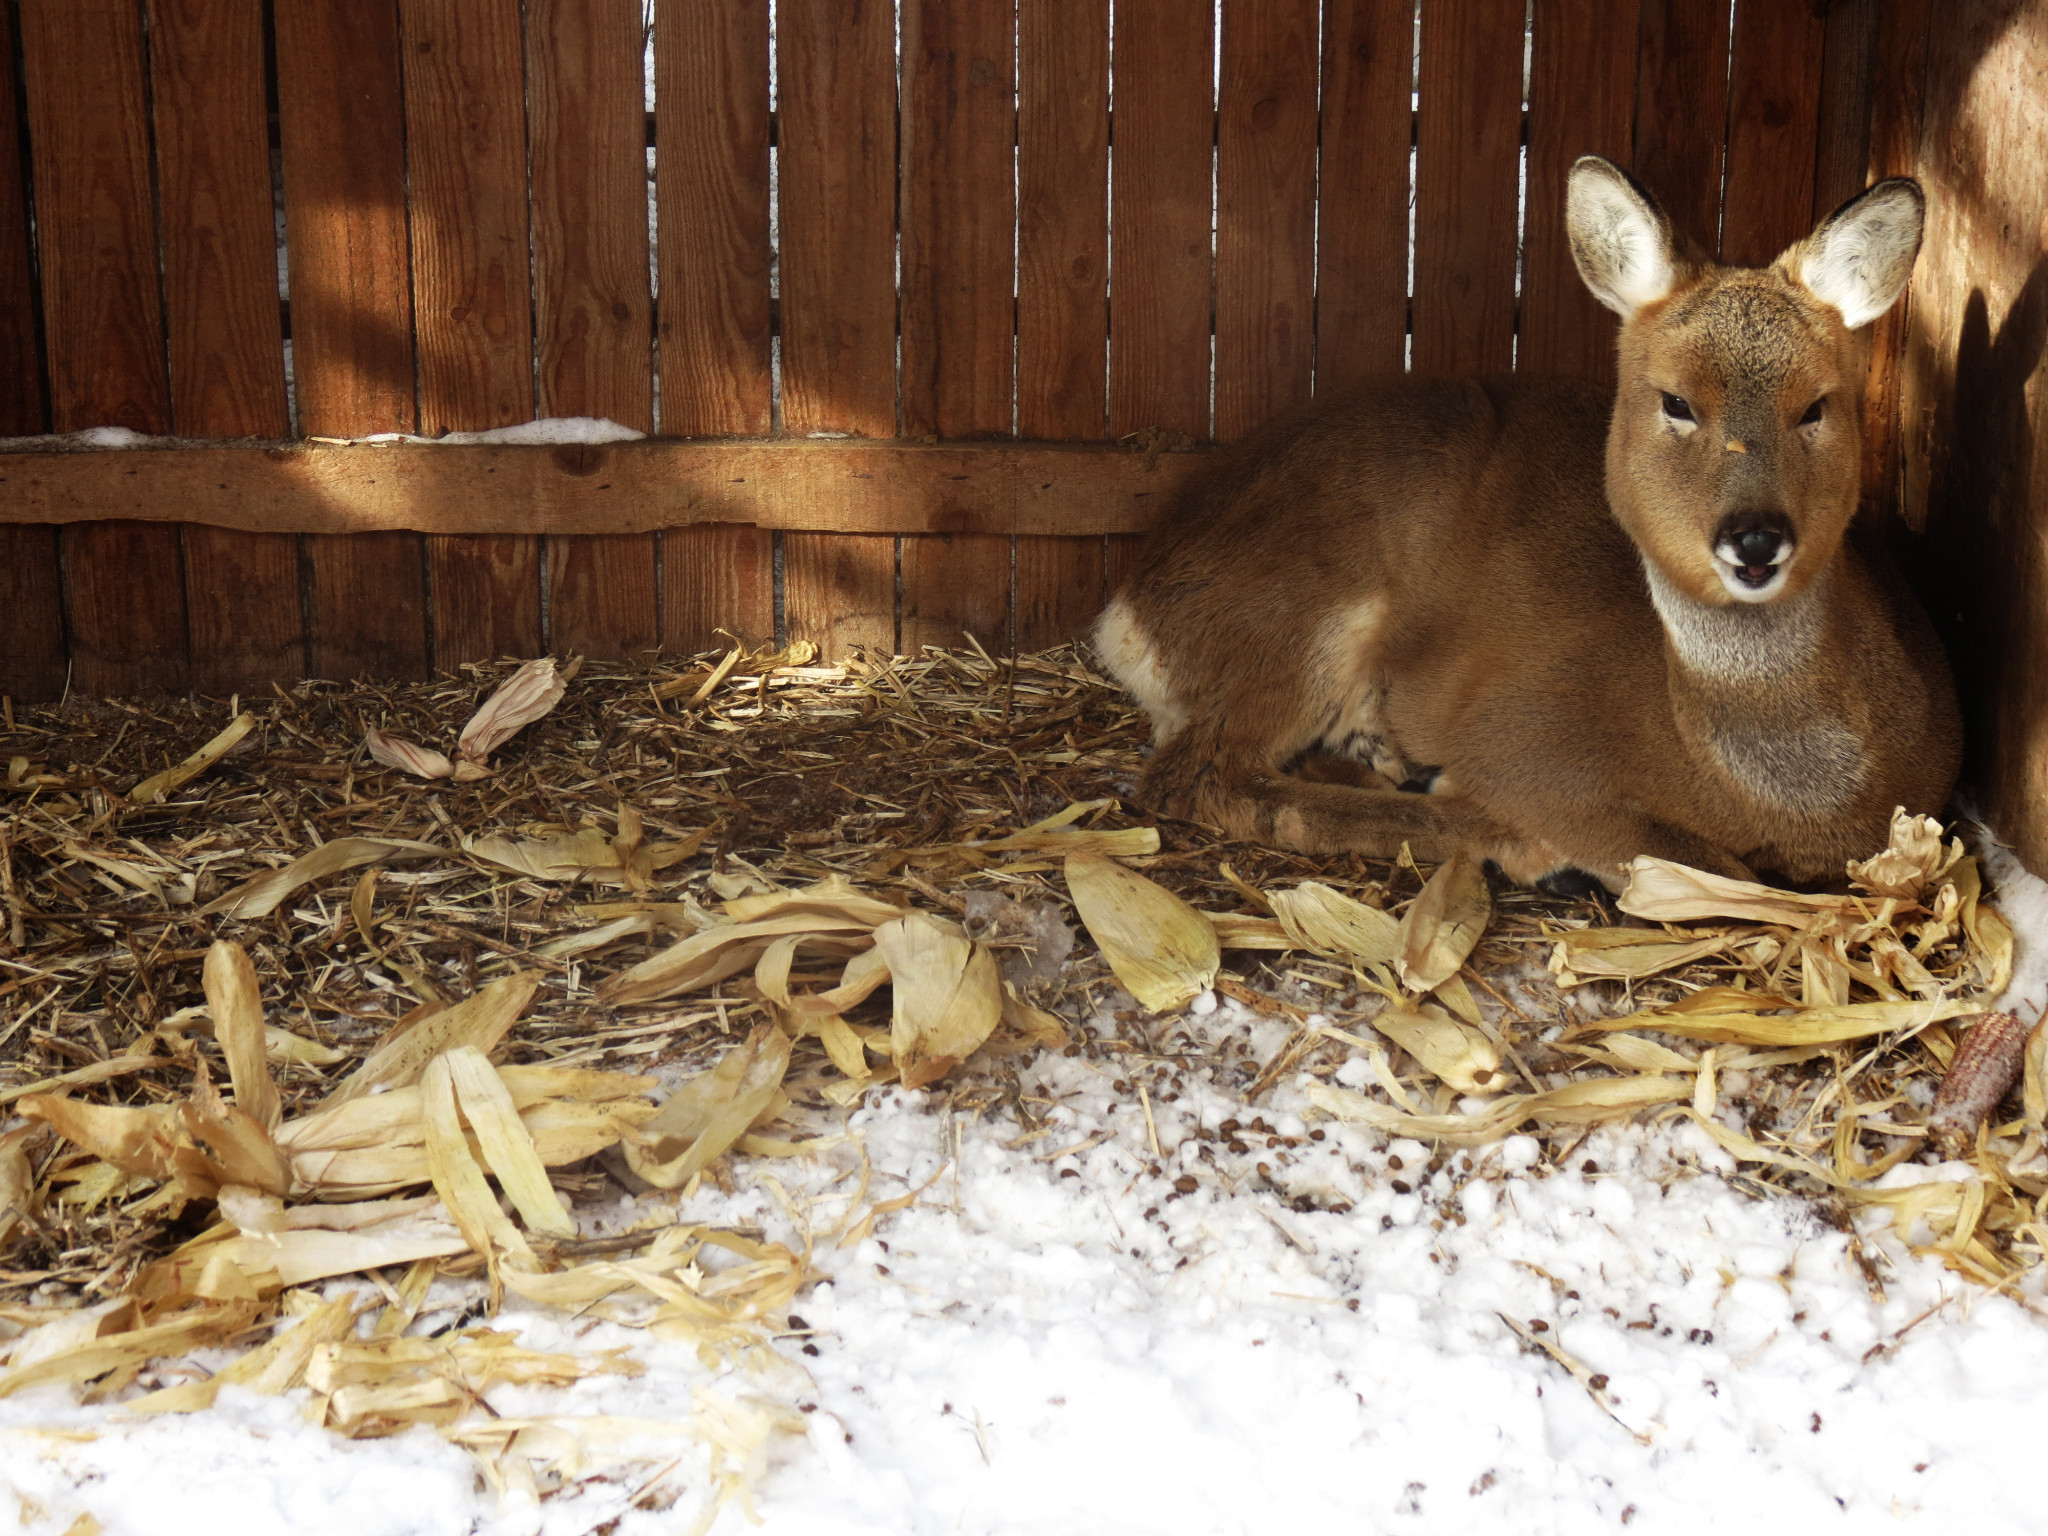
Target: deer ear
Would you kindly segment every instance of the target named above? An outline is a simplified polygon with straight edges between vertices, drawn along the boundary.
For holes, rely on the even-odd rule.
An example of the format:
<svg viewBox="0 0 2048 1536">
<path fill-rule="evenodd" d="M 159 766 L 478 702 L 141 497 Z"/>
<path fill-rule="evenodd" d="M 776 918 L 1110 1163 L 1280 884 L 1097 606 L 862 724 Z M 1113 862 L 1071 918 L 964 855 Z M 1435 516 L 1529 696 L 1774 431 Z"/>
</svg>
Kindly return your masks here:
<svg viewBox="0 0 2048 1536">
<path fill-rule="evenodd" d="M 1676 280 L 1671 225 L 1653 198 L 1620 168 L 1599 156 L 1581 156 L 1569 174 L 1565 222 L 1574 259 L 1584 282 L 1601 303 L 1628 320 L 1643 306 L 1668 296 Z"/>
<path fill-rule="evenodd" d="M 1779 262 L 1818 298 L 1839 310 L 1849 329 L 1861 328 L 1885 312 L 1903 293 L 1911 274 L 1924 229 L 1924 196 L 1916 181 L 1897 177 L 1879 183 L 1842 205 L 1816 228 L 1813 234 L 1786 252 Z"/>
</svg>

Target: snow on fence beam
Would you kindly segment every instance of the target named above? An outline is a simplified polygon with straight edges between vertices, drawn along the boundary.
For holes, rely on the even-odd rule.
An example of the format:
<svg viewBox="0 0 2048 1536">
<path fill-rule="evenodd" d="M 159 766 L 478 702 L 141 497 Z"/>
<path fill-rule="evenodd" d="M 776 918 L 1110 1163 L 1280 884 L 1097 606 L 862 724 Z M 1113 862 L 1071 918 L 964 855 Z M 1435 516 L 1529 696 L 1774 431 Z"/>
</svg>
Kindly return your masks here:
<svg viewBox="0 0 2048 1536">
<path fill-rule="evenodd" d="M 209 525 L 258 532 L 338 534 L 406 530 L 435 534 L 628 534 L 698 523 L 749 523 L 777 529 L 884 534 L 961 533 L 1092 535 L 1142 532 L 1206 454 L 1127 451 L 1111 445 L 1015 443 L 925 445 L 890 442 L 653 440 L 597 445 L 409 444 L 205 445 L 0 454 L 0 525 L 66 523 L 121 519 Z"/>
</svg>

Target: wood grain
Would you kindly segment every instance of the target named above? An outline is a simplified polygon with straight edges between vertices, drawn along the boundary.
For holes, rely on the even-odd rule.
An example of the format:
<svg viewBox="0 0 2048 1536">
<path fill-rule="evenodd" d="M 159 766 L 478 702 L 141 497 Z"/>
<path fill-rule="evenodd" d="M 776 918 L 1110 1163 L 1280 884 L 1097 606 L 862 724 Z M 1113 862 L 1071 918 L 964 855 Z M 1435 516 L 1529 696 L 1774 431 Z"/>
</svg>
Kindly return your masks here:
<svg viewBox="0 0 2048 1536">
<path fill-rule="evenodd" d="M 784 425 L 793 433 L 840 432 L 883 438 L 896 432 L 895 291 L 896 101 L 892 5 L 883 0 L 782 0 L 778 13 L 782 361 Z"/>
<path fill-rule="evenodd" d="M 2048 419 L 2042 388 L 2048 373 L 2048 182 L 2041 174 L 2048 110 L 2039 82 L 2048 75 L 2048 31 L 2014 22 L 2005 5 L 1967 4 L 1942 7 L 1928 33 L 1925 114 L 1916 173 L 1935 190 L 1912 293 L 1913 430 L 1907 433 L 1908 478 L 1925 484 L 1926 524 L 1917 568 L 1932 579 L 1934 617 L 1946 632 L 1969 729 L 1963 782 L 1990 825 L 2036 872 L 2048 868 L 2048 521 L 2048 455 L 2040 447 Z"/>
<path fill-rule="evenodd" d="M 978 535 L 928 534 L 901 540 L 901 594 L 900 645 L 913 656 L 925 645 L 958 647 L 971 635 L 992 655 L 1008 652 L 1011 641 L 1010 605 L 1012 549 L 1011 538 Z"/>
<path fill-rule="evenodd" d="M 429 636 L 424 539 L 416 532 L 362 532 L 307 540 L 313 551 L 308 586 L 313 621 L 309 646 L 313 676 L 339 680 L 367 677 L 418 679 L 428 675 Z"/>
<path fill-rule="evenodd" d="M 706 524 L 666 531 L 661 537 L 664 566 L 661 647 L 669 655 L 688 655 L 732 646 L 732 635 L 752 646 L 766 645 L 775 639 L 773 534 L 768 530 L 741 524 Z M 860 542 L 893 545 L 891 539 Z"/>
<path fill-rule="evenodd" d="M 1017 428 L 1025 438 L 1097 439 L 1105 434 L 1108 327 L 1108 108 L 1109 0 L 1019 0 Z"/>
<path fill-rule="evenodd" d="M 1626 167 L 1631 157 L 1636 85 L 1638 20 L 1636 0 L 1612 0 L 1598 8 L 1576 0 L 1536 0 L 1534 16 L 1523 294 L 1516 359 L 1517 369 L 1613 381 L 1617 318 L 1592 298 L 1575 268 L 1565 228 L 1565 196 L 1570 166 L 1583 154 L 1598 154 Z"/>
<path fill-rule="evenodd" d="M 274 0 L 282 167 L 290 280 L 295 397 L 300 432 L 336 437 L 416 429 L 411 260 L 405 203 L 406 169 L 396 0 Z"/>
<path fill-rule="evenodd" d="M 1102 538 L 1019 536 L 1015 542 L 1015 645 L 1019 651 L 1033 651 L 1083 637 L 1104 604 L 1105 549 Z"/>
<path fill-rule="evenodd" d="M 51 423 L 58 432 L 107 425 L 160 434 L 170 427 L 169 381 L 163 343 L 140 14 L 133 5 L 28 0 L 20 14 L 51 393 Z M 174 527 L 123 525 L 66 529 L 60 544 L 76 687 L 101 696 L 183 688 L 189 662 L 181 550 Z"/>
<path fill-rule="evenodd" d="M 46 430 L 47 416 L 38 351 L 28 209 L 23 179 L 12 4 L 0 4 L 0 435 L 26 435 Z M 10 616 L 0 627 L 0 694 L 26 702 L 60 697 L 67 674 L 57 530 L 53 526 L 0 525 L 0 612 Z"/>
<path fill-rule="evenodd" d="M 1717 239 L 1728 101 L 1729 7 L 1726 0 L 1639 0 L 1639 41 L 1633 172 L 1658 200 L 1680 232 L 1711 252 Z"/>
<path fill-rule="evenodd" d="M 1151 427 L 1202 440 L 1210 434 L 1211 173 L 1214 120 L 1211 13 L 1200 0 L 1122 0 L 1116 11 L 1115 149 L 1112 192 L 1110 434 L 1116 438 Z"/>
<path fill-rule="evenodd" d="M 1416 226 L 1413 366 L 1420 372 L 1504 371 L 1513 360 L 1515 317 L 1515 258 L 1522 71 L 1518 45 L 1525 10 L 1520 0 L 1423 0 L 1416 180 Z"/>
<path fill-rule="evenodd" d="M 887 656 L 896 650 L 896 540 L 878 537 L 844 537 L 791 532 L 782 538 L 787 638 L 815 642 L 826 659 L 844 658 L 855 646 Z"/>
<path fill-rule="evenodd" d="M 421 430 L 427 434 L 496 427 L 529 420 L 534 412 L 525 113 L 519 0 L 401 0 L 407 160 L 414 268 Z M 433 661 L 440 669 L 511 654 L 531 656 L 541 647 L 540 548 L 532 539 L 503 536 L 458 540 L 436 535 L 427 540 Z"/>
<path fill-rule="evenodd" d="M 954 439 L 1008 435 L 1013 425 L 1015 44 L 1013 11 L 978 0 L 909 0 L 904 9 L 904 135 L 901 204 L 903 265 L 901 395 L 904 436 Z M 959 534 L 906 541 L 901 554 L 902 644 L 914 653 L 922 644 L 957 645 L 971 632 L 992 650 L 1008 647 L 1011 553 L 1008 538 Z"/>
<path fill-rule="evenodd" d="M 428 535 L 427 546 L 434 662 L 437 669 L 451 669 L 465 662 L 534 657 L 542 651 L 540 542 L 528 536 L 469 534 L 460 536 Z"/>
<path fill-rule="evenodd" d="M 1895 507 L 1899 515 L 1887 532 L 1904 545 L 1925 522 L 1925 479 L 1908 479 L 1904 448 L 1908 422 L 1920 429 L 1926 370 L 1904 367 L 1917 299 L 1911 286 L 1905 298 L 1873 323 L 1866 385 L 1864 487 L 1880 506 Z M 1916 172 L 1920 160 L 1931 0 L 1898 0 L 1882 8 L 1873 49 L 1872 113 L 1867 178 L 1873 180 Z"/>
<path fill-rule="evenodd" d="M 679 435 L 761 434 L 772 430 L 769 175 L 769 25 L 767 0 L 730 0 L 715 6 L 696 0 L 660 0 L 656 13 L 657 173 L 660 229 L 663 432 Z"/>
<path fill-rule="evenodd" d="M 405 199 L 406 175 L 397 0 L 274 0 L 297 425 L 303 434 L 339 437 L 417 429 L 411 259 Z M 414 533 L 394 532 L 356 539 L 310 535 L 306 540 L 309 646 L 313 674 L 336 679 L 366 675 L 417 678 L 429 671 L 424 542 Z"/>
<path fill-rule="evenodd" d="M 1015 62 L 1013 13 L 980 0 L 907 0 L 904 9 L 904 135 L 901 204 L 903 265 L 902 334 L 902 432 L 909 437 L 961 438 L 1008 434 L 1012 429 L 1015 211 L 1013 184 Z"/>
<path fill-rule="evenodd" d="M 1872 122 L 1880 21 L 1888 7 L 1882 0 L 1830 0 L 1826 7 L 1812 220 L 1816 222 L 1867 185 L 1871 160 Z M 1886 102 L 1886 110 L 1895 110 L 1898 103 Z"/>
<path fill-rule="evenodd" d="M 1100 439 L 1107 426 L 1108 300 L 1109 0 L 1019 0 L 1019 30 L 1017 424 L 1024 437 Z M 1012 633 L 1016 645 L 1029 650 L 1058 643 L 1079 633 L 1101 605 L 1102 540 L 1026 535 L 1014 540 L 1012 564 Z"/>
<path fill-rule="evenodd" d="M 48 417 L 36 331 L 36 305 L 29 209 L 23 176 L 24 148 L 21 136 L 21 103 L 17 87 L 13 0 L 0 0 L 0 435 L 28 435 L 47 430 Z"/>
<path fill-rule="evenodd" d="M 1216 351 L 1214 431 L 1218 441 L 1236 441 L 1311 393 L 1314 335 L 1315 224 L 1319 15 L 1316 0 L 1237 0 L 1223 8 L 1217 156 Z"/>
<path fill-rule="evenodd" d="M 1826 29 L 1822 11 L 1809 3 L 1749 4 L 1736 8 L 1721 249 L 1723 262 L 1762 267 L 1813 228 L 1816 157 Z"/>
<path fill-rule="evenodd" d="M 529 124 L 540 415 L 605 417 L 645 433 L 655 428 L 640 0 L 530 0 L 527 11 Z M 642 656 L 658 643 L 657 542 L 653 536 L 556 535 L 546 541 L 548 612 L 545 638 L 551 649 L 613 659 Z"/>
<path fill-rule="evenodd" d="M 892 437 L 898 426 L 896 253 L 897 133 L 895 7 L 886 0 L 780 0 L 777 24 L 782 424 L 791 433 L 842 432 L 868 437 Z M 809 536 L 784 540 L 784 606 L 789 637 L 814 640 L 831 657 L 856 644 L 887 653 L 895 644 L 896 541 Z"/>
<path fill-rule="evenodd" d="M 1415 35 L 1412 9 L 1375 0 L 1328 0 L 1323 51 L 1322 155 L 1318 198 L 1318 276 L 1315 383 L 1318 394 L 1344 389 L 1376 374 L 1403 369 L 1408 331 L 1408 280 L 1409 154 L 1415 122 L 1411 104 Z"/>
<path fill-rule="evenodd" d="M 45 525 L 0 523 L 0 609 L 9 616 L 0 626 L 0 695 L 20 701 L 46 701 L 62 696 L 68 669 L 60 590 L 58 529 Z"/>
<path fill-rule="evenodd" d="M 211 438 L 280 438 L 289 432 L 264 96 L 263 21 L 261 0 L 149 0 L 150 57 L 173 421 L 181 435 Z M 303 677 L 307 666 L 297 540 L 287 535 L 251 534 L 194 526 L 182 535 L 192 651 L 191 687 L 213 693 L 246 691 Z"/>
<path fill-rule="evenodd" d="M 1199 453 L 1139 454 L 1104 445 L 997 442 L 932 446 L 891 442 L 657 439 L 596 447 L 360 445 L 275 448 L 203 445 L 160 451 L 0 454 L 0 522 L 80 523 L 115 518 L 164 523 L 202 523 L 253 532 L 366 533 L 411 529 L 441 536 L 470 534 L 641 533 L 694 523 L 745 522 L 765 527 L 858 533 L 1099 534 L 1142 530 L 1209 456 Z"/>
</svg>

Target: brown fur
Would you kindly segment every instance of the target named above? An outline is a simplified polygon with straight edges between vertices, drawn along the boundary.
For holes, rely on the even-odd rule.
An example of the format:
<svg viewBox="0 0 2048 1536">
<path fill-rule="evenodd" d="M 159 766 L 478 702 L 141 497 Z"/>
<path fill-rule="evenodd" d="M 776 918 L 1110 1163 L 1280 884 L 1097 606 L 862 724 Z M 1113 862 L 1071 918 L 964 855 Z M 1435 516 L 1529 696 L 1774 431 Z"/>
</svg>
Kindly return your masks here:
<svg viewBox="0 0 2048 1536">
<path fill-rule="evenodd" d="M 1845 861 L 1883 846 L 1891 809 L 1940 810 L 1958 767 L 1959 727 L 1948 668 L 1923 614 L 1885 568 L 1845 535 L 1858 499 L 1864 337 L 1800 280 L 1804 242 L 1767 270 L 1719 269 L 1678 243 L 1637 188 L 1667 241 L 1669 290 L 1635 308 L 1620 334 L 1618 391 L 1541 378 L 1388 379 L 1268 429 L 1171 511 L 1098 629 L 1098 651 L 1152 713 L 1157 737 L 1144 792 L 1162 811 L 1294 850 L 1442 859 L 1458 850 L 1493 860 L 1520 882 L 1576 867 L 1618 890 L 1632 857 L 1648 853 L 1731 874 L 1767 870 L 1801 882 L 1841 877 Z M 1715 568 L 1716 538 L 1751 513 L 1766 514 L 1793 539 L 1782 588 L 1768 601 L 1738 601 Z M 1683 396 L 1698 419 L 1689 432 L 1665 414 L 1664 395 Z M 1599 251 L 1580 260 L 1598 294 Z M 1435 772 L 1429 794 L 1397 789 Z"/>
</svg>

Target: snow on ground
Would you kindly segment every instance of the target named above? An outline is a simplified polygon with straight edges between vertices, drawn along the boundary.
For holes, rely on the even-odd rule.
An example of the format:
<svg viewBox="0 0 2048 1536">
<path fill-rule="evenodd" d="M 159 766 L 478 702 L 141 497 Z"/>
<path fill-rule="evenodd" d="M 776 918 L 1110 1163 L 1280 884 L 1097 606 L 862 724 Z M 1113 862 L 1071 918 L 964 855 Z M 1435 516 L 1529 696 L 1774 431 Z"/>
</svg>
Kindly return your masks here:
<svg viewBox="0 0 2048 1536">
<path fill-rule="evenodd" d="M 686 1419 L 693 1389 L 800 1406 L 801 1432 L 775 1437 L 756 1503 L 768 1536 L 917 1536 L 929 1532 L 1263 1532 L 1309 1528 L 1400 1532 L 1690 1532 L 1745 1518 L 1761 1530 L 2026 1532 L 2042 1528 L 2029 1460 L 2048 1393 L 2048 1337 L 2035 1298 L 1995 1298 L 1871 1233 L 1883 1301 L 1841 1233 L 1803 1202 L 1750 1198 L 1721 1180 L 1727 1159 L 1690 1125 L 1598 1131 L 1552 1170 L 1528 1137 L 1432 1165 L 1427 1148 L 1301 1117 L 1298 1081 L 1255 1110 L 1195 1065 L 1150 1096 L 1160 1152 L 1116 1055 L 1048 1055 L 1019 1068 L 1016 1085 L 1043 1132 L 1028 1142 L 1013 1112 L 947 1115 L 926 1094 L 884 1091 L 847 1119 L 848 1140 L 810 1161 L 752 1160 L 676 1207 L 682 1219 L 749 1225 L 800 1247 L 808 1228 L 825 1281 L 803 1295 L 773 1369 L 706 1369 L 690 1345 L 511 1305 L 499 1319 L 536 1348 L 634 1348 L 646 1375 L 593 1376 L 571 1389 L 494 1388 L 494 1411 Z M 351 1444 L 300 1424 L 293 1402 L 228 1392 L 216 1413 L 132 1427 L 53 1388 L 0 1403 L 0 1529 L 63 1532 L 86 1511 L 108 1532 L 585 1533 L 618 1516 L 620 1534 L 687 1530 L 707 1499 L 704 1451 L 684 1439 L 650 1446 L 638 1473 L 573 1486 L 541 1503 L 482 1492 L 468 1456 L 427 1431 Z M 1283 1029 L 1228 1004 L 1186 1021 L 1190 1050 L 1267 1059 Z M 832 1239 L 866 1203 L 923 1188 L 916 1203 L 849 1248 Z M 1556 1361 L 1525 1346 L 1501 1313 L 1598 1374 L 1613 1417 Z M 648 1201 L 579 1212 L 591 1232 L 647 1217 Z M 626 1507 L 648 1481 L 677 1500 L 665 1511 Z M 446 1309 L 421 1318 L 422 1331 L 456 1321 Z M 715 1529 L 749 1529 L 735 1506 Z M 857 1202 L 861 1151 L 874 1173 Z"/>
</svg>

